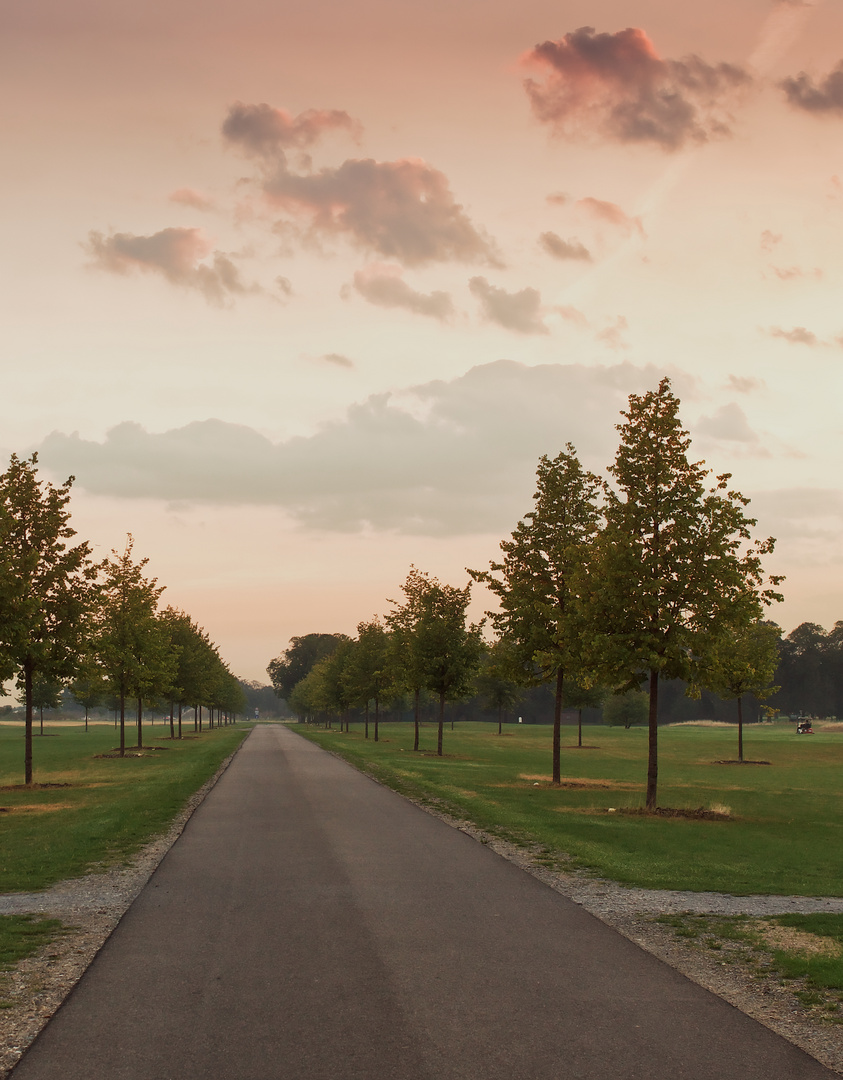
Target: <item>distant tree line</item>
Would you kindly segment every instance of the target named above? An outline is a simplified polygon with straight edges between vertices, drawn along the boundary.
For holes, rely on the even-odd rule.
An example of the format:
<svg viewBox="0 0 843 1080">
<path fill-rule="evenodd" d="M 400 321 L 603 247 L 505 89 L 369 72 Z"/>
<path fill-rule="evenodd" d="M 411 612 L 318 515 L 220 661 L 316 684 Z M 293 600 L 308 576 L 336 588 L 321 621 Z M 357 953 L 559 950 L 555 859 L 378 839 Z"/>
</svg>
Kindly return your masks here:
<svg viewBox="0 0 843 1080">
<path fill-rule="evenodd" d="M 630 396 L 609 483 L 583 468 L 573 447 L 539 462 L 534 506 L 501 545 L 502 558 L 485 570 L 468 570 L 470 578 L 489 587 L 499 605 L 486 616 L 497 636 L 493 645 L 484 644 L 481 624 L 466 623 L 471 584 L 455 589 L 412 567 L 402 589 L 404 596 L 384 618 L 358 624 L 356 639 L 337 634 L 300 637 L 268 669 L 274 687 L 300 717 L 327 715 L 347 726 L 351 709 L 362 709 L 366 736 L 371 722 L 375 740 L 383 705 L 402 698 L 412 702 L 417 750 L 420 707 L 425 694 L 438 702 L 438 754 L 442 753 L 445 702 L 463 700 L 481 691 L 489 705 L 501 711 L 517 699 L 519 688 L 547 686 L 553 694 L 552 782 L 560 782 L 560 726 L 564 708 L 587 709 L 614 695 L 646 692 L 648 735 L 647 807 L 654 808 L 657 799 L 659 694 L 679 684 L 690 699 L 709 694 L 736 701 L 742 761 L 743 695 L 769 696 L 777 663 L 778 630 L 764 619 L 764 608 L 782 597 L 776 590 L 781 578 L 766 576 L 761 562 L 774 548 L 774 540 L 753 541 L 747 499 L 729 486 L 729 473 L 712 478 L 702 462 L 688 461 L 690 437 L 678 418 L 679 403 L 665 378 L 654 392 Z"/>
<path fill-rule="evenodd" d="M 134 561 L 131 535 L 122 552 L 114 551 L 102 562 L 93 562 L 88 542 L 75 543 L 68 506 L 73 477 L 58 487 L 38 477 L 37 454 L 26 460 L 13 454 L 8 469 L 0 475 L 0 681 L 14 679 L 25 704 L 24 774 L 27 785 L 33 781 L 33 709 L 56 706 L 64 686 L 84 708 L 87 722 L 88 710 L 105 702 L 113 704 L 119 717 L 121 757 L 126 751 L 125 724 L 128 704 L 137 718 L 137 746 L 143 748 L 143 704 L 168 702 L 171 737 L 182 737 L 182 709 L 191 708 L 200 730 L 204 707 L 210 725 L 229 722 L 244 705 L 243 691 L 203 629 L 187 613 L 159 603 L 164 588 L 143 572 L 148 560 Z"/>
</svg>

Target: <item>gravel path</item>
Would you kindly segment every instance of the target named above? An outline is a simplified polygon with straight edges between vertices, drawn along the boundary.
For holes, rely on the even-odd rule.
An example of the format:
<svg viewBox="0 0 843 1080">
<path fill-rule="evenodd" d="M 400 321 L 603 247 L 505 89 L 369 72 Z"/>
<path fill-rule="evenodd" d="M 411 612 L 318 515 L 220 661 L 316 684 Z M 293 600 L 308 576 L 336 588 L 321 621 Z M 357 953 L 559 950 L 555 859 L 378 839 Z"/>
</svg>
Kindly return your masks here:
<svg viewBox="0 0 843 1080">
<path fill-rule="evenodd" d="M 765 916 L 794 912 L 843 912 L 843 898 L 815 898 L 796 896 L 733 896 L 727 894 L 629 888 L 574 872 L 547 869 L 537 861 L 538 853 L 517 847 L 426 805 L 423 809 L 470 836 L 573 901 L 651 953 L 797 1045 L 843 1076 L 843 1029 L 819 1021 L 795 1001 L 792 994 L 769 982 L 766 986 L 744 972 L 677 940 L 671 930 L 653 921 L 653 916 L 674 913 Z M 0 1066 L 2 1080 L 73 987 L 177 838 L 192 814 L 234 758 L 233 754 L 192 798 L 168 830 L 145 847 L 129 866 L 62 882 L 44 892 L 0 895 L 0 914 L 34 913 L 57 918 L 74 930 L 53 942 L 42 954 L 20 963 L 14 971 L 0 977 Z"/>
</svg>

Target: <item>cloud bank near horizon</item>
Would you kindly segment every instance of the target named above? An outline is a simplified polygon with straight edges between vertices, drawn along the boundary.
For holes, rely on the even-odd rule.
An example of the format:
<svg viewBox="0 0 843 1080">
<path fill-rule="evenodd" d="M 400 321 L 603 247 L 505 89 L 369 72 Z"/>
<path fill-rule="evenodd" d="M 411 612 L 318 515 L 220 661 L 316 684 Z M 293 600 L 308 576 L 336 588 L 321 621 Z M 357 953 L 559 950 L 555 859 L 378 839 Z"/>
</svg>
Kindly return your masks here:
<svg viewBox="0 0 843 1080">
<path fill-rule="evenodd" d="M 54 431 L 37 448 L 43 466 L 59 476 L 76 475 L 79 488 L 98 496 L 152 499 L 178 504 L 267 505 L 283 509 L 299 526 L 338 532 L 389 531 L 414 535 L 447 536 L 510 530 L 530 506 L 538 457 L 557 454 L 567 441 L 573 442 L 587 466 L 601 471 L 612 460 L 616 445 L 615 425 L 630 393 L 642 393 L 656 386 L 663 371 L 626 362 L 610 366 L 548 364 L 531 367 L 506 359 L 478 366 L 452 381 L 437 380 L 392 393 L 375 394 L 348 409 L 344 418 L 327 424 L 312 435 L 275 442 L 249 427 L 212 418 L 156 434 L 131 421 L 116 425 L 101 442 Z M 708 423 L 708 437 L 749 442 L 755 438 L 737 405 Z"/>
</svg>

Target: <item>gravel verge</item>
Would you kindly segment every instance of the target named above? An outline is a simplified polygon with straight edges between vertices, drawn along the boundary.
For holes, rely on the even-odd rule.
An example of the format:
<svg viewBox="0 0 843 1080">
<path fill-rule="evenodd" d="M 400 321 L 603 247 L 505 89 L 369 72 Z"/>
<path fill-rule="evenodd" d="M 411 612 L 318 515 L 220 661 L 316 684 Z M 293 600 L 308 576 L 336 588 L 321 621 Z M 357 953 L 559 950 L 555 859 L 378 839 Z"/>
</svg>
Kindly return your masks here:
<svg viewBox="0 0 843 1080">
<path fill-rule="evenodd" d="M 178 838 L 191 816 L 236 756 L 239 747 L 220 766 L 212 778 L 193 794 L 168 828 L 144 846 L 126 866 L 119 866 L 61 882 L 43 892 L 0 895 L 0 914 L 34 914 L 59 919 L 68 929 L 36 954 L 18 963 L 12 971 L 0 973 L 0 1079 L 4 1080 L 23 1053 L 78 981 L 163 858 Z"/>
</svg>

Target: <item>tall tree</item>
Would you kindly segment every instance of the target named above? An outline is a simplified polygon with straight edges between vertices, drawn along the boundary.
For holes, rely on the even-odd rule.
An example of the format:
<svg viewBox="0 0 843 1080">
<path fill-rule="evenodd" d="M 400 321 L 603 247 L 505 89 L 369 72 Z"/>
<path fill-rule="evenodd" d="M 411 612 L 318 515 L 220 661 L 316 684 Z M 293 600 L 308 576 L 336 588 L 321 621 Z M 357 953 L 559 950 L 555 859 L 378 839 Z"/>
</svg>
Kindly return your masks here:
<svg viewBox="0 0 843 1080">
<path fill-rule="evenodd" d="M 473 681 L 479 669 L 484 647 L 482 639 L 482 624 L 467 624 L 467 609 L 470 602 L 470 582 L 462 589 L 441 583 L 435 578 L 425 578 L 426 584 L 421 596 L 419 615 L 415 628 L 417 654 L 424 681 L 423 686 L 439 698 L 437 754 L 442 757 L 445 703 L 471 696 L 473 689 Z"/>
<path fill-rule="evenodd" d="M 374 702 L 374 741 L 379 741 L 380 702 L 392 683 L 392 673 L 390 669 L 390 653 L 389 634 L 380 621 L 376 618 L 368 622 L 364 621 L 357 625 L 358 636 L 355 645 L 347 655 L 343 672 L 343 683 L 345 695 L 349 701 L 368 707 L 368 701 Z"/>
<path fill-rule="evenodd" d="M 143 559 L 136 563 L 132 560 L 133 538 L 129 535 L 123 552 L 112 551 L 112 555 L 101 564 L 101 590 L 96 622 L 95 651 L 101 668 L 119 701 L 120 723 L 120 756 L 125 754 L 125 706 L 127 695 L 140 699 L 160 682 L 167 682 L 172 657 L 167 648 L 168 637 L 157 617 L 158 600 L 165 587 L 157 585 L 157 579 L 144 576 L 143 569 L 149 560 Z M 139 729 L 139 745 L 143 744 Z"/>
<path fill-rule="evenodd" d="M 485 705 L 490 708 L 496 710 L 498 722 L 498 735 L 502 734 L 503 711 L 514 707 L 520 699 L 522 692 L 515 677 L 517 670 L 517 663 L 512 646 L 504 639 L 499 639 L 485 653 L 480 671 L 475 680 L 475 687 Z"/>
<path fill-rule="evenodd" d="M 390 631 L 392 680 L 397 687 L 412 695 L 414 719 L 414 751 L 419 751 L 420 723 L 420 698 L 425 685 L 424 659 L 421 653 L 419 630 L 425 610 L 424 599 L 435 582 L 428 574 L 411 566 L 402 588 L 405 599 L 403 604 L 389 600 L 395 609 L 386 615 L 385 621 Z"/>
<path fill-rule="evenodd" d="M 533 508 L 516 527 L 510 539 L 500 544 L 504 561 L 491 563 L 489 571 L 468 571 L 475 580 L 486 584 L 499 600 L 500 610 L 487 613 L 502 638 L 512 644 L 517 653 L 521 678 L 527 685 L 555 681 L 552 763 L 553 784 L 561 783 L 561 722 L 566 677 L 582 682 L 584 651 L 588 636 L 580 594 L 601 522 L 599 500 L 603 490 L 602 480 L 582 467 L 571 443 L 553 459 L 545 455 L 539 461 Z"/>
<path fill-rule="evenodd" d="M 62 689 L 61 683 L 37 672 L 33 678 L 32 689 L 32 699 L 33 707 L 39 709 L 40 735 L 43 736 L 43 709 L 57 709 L 61 703 Z"/>
<path fill-rule="evenodd" d="M 713 488 L 705 487 L 710 472 L 702 462 L 688 462 L 689 437 L 678 416 L 679 402 L 665 377 L 654 392 L 630 396 L 624 423 L 617 426 L 622 438 L 611 472 L 618 490 L 609 492 L 605 527 L 600 538 L 599 587 L 592 592 L 592 622 L 599 649 L 599 665 L 612 684 L 635 688 L 646 678 L 649 686 L 647 808 L 654 809 L 657 802 L 658 762 L 658 686 L 661 677 L 686 679 L 694 688 L 701 682 L 701 666 L 723 634 L 746 626 L 759 618 L 765 605 L 782 598 L 773 588 L 782 578 L 765 576 L 761 558 L 773 550 L 774 539 L 752 542 L 750 528 L 757 523 L 744 513 L 749 500 L 729 488 L 730 474 L 719 475 Z"/>
<path fill-rule="evenodd" d="M 37 676 L 49 681 L 73 677 L 85 652 L 96 572 L 90 560 L 90 546 L 84 542 L 73 546 L 68 543 L 76 534 L 70 523 L 68 506 L 73 477 L 58 487 L 37 477 L 37 454 L 25 461 L 12 454 L 8 469 L 0 476 L 0 678 L 16 677 L 25 699 L 25 784 L 33 782 L 32 745 L 33 679 Z"/>
<path fill-rule="evenodd" d="M 89 710 L 103 703 L 106 692 L 106 686 L 97 670 L 94 662 L 90 657 L 86 657 L 77 676 L 70 685 L 70 692 L 75 701 L 85 709 L 85 731 L 88 731 Z"/>
<path fill-rule="evenodd" d="M 781 631 L 775 623 L 757 620 L 745 626 L 725 629 L 717 638 L 715 645 L 706 660 L 702 680 L 705 686 L 725 700 L 735 700 L 737 705 L 738 727 L 738 761 L 744 762 L 742 697 L 749 692 L 762 700 L 778 690 L 772 683 L 778 663 L 778 648 Z"/>
</svg>

